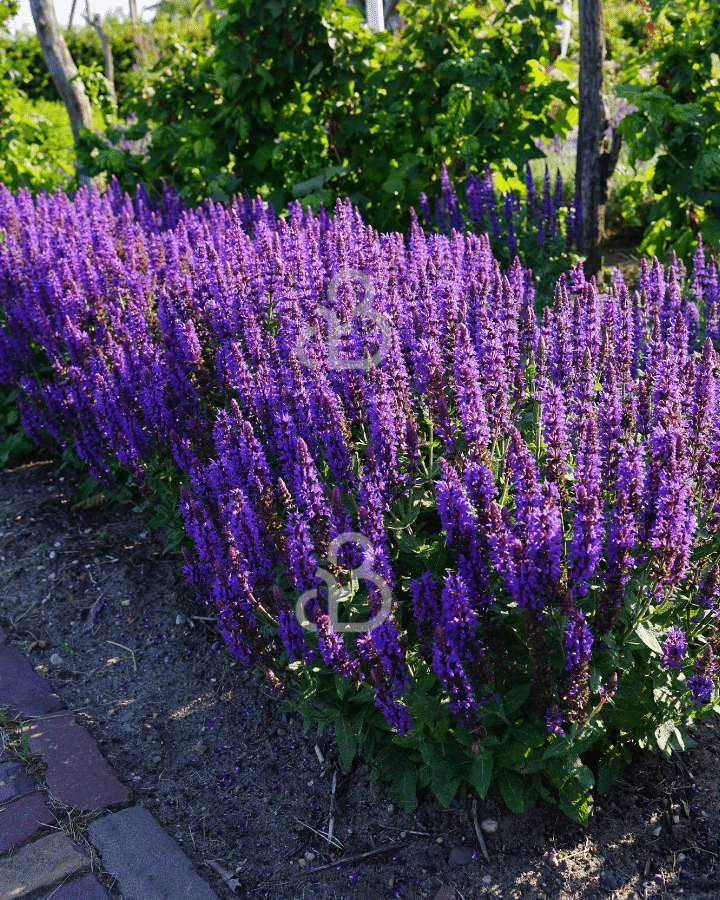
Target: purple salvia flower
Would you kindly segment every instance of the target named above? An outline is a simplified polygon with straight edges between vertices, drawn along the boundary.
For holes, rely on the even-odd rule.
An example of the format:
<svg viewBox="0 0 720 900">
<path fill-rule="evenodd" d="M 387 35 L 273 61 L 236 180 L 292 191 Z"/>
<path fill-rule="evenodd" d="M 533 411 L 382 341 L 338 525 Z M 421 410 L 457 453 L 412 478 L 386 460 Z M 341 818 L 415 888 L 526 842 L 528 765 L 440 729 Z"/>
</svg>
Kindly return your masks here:
<svg viewBox="0 0 720 900">
<path fill-rule="evenodd" d="M 619 449 L 619 458 L 609 476 L 614 498 L 611 512 L 607 519 L 605 550 L 605 568 L 604 579 L 606 587 L 596 619 L 601 633 L 606 633 L 611 628 L 620 605 L 638 542 L 639 522 L 644 485 L 643 449 L 639 446 L 623 447 Z"/>
<path fill-rule="evenodd" d="M 567 454 L 566 415 L 564 395 L 560 387 L 549 382 L 543 394 L 542 407 L 542 436 L 546 447 L 545 466 L 546 480 L 556 485 L 561 503 L 565 504 L 567 496 L 567 490 L 565 481 L 567 470 Z"/>
<path fill-rule="evenodd" d="M 563 719 L 562 713 L 557 703 L 553 703 L 548 709 L 545 715 L 548 731 L 559 736 L 563 736 L 565 732 L 562 727 Z"/>
<path fill-rule="evenodd" d="M 720 570 L 716 561 L 708 571 L 704 579 L 698 595 L 698 605 L 705 609 L 714 609 L 718 607 L 718 601 L 720 598 Z"/>
<path fill-rule="evenodd" d="M 468 329 L 463 322 L 458 329 L 455 353 L 454 374 L 455 392 L 464 433 L 471 453 L 482 458 L 486 457 L 490 436 L 487 415 L 481 389 L 481 381 L 474 351 L 470 343 Z"/>
<path fill-rule="evenodd" d="M 458 654 L 461 658 L 472 662 L 477 650 L 477 640 L 475 636 L 475 629 L 477 625 L 477 615 L 470 601 L 468 587 L 459 574 L 450 574 L 446 578 L 441 597 L 441 620 L 448 643 Z"/>
<path fill-rule="evenodd" d="M 400 699 L 410 681 L 410 675 L 405 662 L 403 649 L 400 643 L 400 633 L 391 619 L 386 619 L 382 624 L 358 638 L 357 645 L 360 657 L 371 665 L 370 681 L 376 693 L 374 705 L 382 711 L 388 723 L 402 735 L 406 734 L 412 727 L 411 717 L 406 705 Z"/>
<path fill-rule="evenodd" d="M 441 626 L 437 626 L 435 630 L 435 640 L 433 646 L 432 668 L 449 696 L 451 710 L 461 723 L 466 726 L 470 726 L 474 718 L 473 713 L 477 713 L 478 707 L 473 695 L 465 669 L 456 650 L 451 647 Z"/>
<path fill-rule="evenodd" d="M 601 553 L 601 542 L 603 529 L 602 498 L 600 482 L 600 463 L 596 417 L 588 416 L 585 421 L 578 449 L 575 468 L 576 498 L 572 508 L 574 520 L 573 533 L 568 552 L 571 579 L 579 596 L 586 596 L 589 588 L 589 582 L 595 574 Z"/>
<path fill-rule="evenodd" d="M 437 585 L 431 573 L 425 572 L 420 578 L 411 580 L 409 587 L 413 611 L 413 619 L 423 646 L 427 650 L 434 634 L 434 628 L 440 619 L 441 611 Z"/>
<path fill-rule="evenodd" d="M 688 679 L 687 686 L 696 705 L 710 703 L 715 686 L 713 679 L 708 676 L 700 675 L 694 675 Z"/>
<path fill-rule="evenodd" d="M 567 623 L 564 641 L 566 656 L 566 673 L 563 695 L 567 705 L 567 714 L 571 721 L 578 723 L 582 721 L 584 710 L 589 698 L 588 675 L 588 670 L 593 637 L 582 611 L 574 610 Z"/>
<path fill-rule="evenodd" d="M 661 660 L 661 666 L 666 669 L 673 666 L 680 670 L 681 668 L 683 655 L 687 646 L 684 632 L 678 628 L 671 628 L 667 633 L 666 638 L 663 644 L 663 654 Z"/>
</svg>

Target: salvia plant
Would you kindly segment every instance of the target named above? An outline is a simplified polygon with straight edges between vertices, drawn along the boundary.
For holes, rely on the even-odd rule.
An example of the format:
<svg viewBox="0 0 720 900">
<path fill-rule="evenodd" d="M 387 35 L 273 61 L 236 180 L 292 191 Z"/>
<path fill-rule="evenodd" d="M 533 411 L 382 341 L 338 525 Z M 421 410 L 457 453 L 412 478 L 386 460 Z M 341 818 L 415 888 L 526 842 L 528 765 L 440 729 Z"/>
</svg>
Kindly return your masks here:
<svg viewBox="0 0 720 900">
<path fill-rule="evenodd" d="M 493 254 L 501 266 L 508 267 L 517 257 L 531 271 L 538 295 L 538 313 L 552 300 L 554 287 L 577 246 L 581 217 L 581 207 L 579 193 L 569 205 L 565 199 L 565 189 L 559 167 L 553 183 L 546 163 L 541 193 L 537 191 L 529 162 L 525 162 L 525 194 L 523 199 L 516 192 L 508 191 L 499 194 L 495 187 L 489 164 L 483 176 L 467 175 L 464 186 L 465 199 L 461 201 L 445 167 L 441 167 L 440 190 L 432 203 L 424 192 L 420 196 L 420 223 L 428 230 L 450 235 L 453 229 L 460 232 L 469 230 L 488 237 Z"/>
<path fill-rule="evenodd" d="M 428 787 L 444 805 L 474 788 L 483 798 L 494 780 L 511 810 L 525 811 L 541 796 L 581 822 L 590 815 L 594 790 L 605 791 L 637 747 L 672 753 L 689 744 L 683 727 L 720 709 L 717 677 L 720 478 L 717 263 L 698 249 L 690 276 L 681 264 L 642 263 L 638 290 L 631 295 L 617 271 L 607 293 L 585 279 L 581 263 L 558 279 L 552 304 L 536 319 L 533 280 L 517 259 L 501 269 L 485 235 L 425 233 L 416 222 L 409 235 L 377 233 L 348 202 L 316 216 L 296 205 L 286 220 L 249 198 L 187 210 L 169 194 L 158 204 L 140 191 L 133 201 L 113 184 L 104 196 L 81 189 L 75 197 L 0 193 L 0 382 L 20 388 L 23 422 L 33 437 L 73 448 L 99 479 L 122 476 L 134 489 L 176 498 L 185 533 L 186 574 L 215 616 L 230 651 L 241 663 L 262 670 L 272 690 L 315 722 L 332 724 L 345 767 L 361 753 L 407 811 Z"/>
</svg>

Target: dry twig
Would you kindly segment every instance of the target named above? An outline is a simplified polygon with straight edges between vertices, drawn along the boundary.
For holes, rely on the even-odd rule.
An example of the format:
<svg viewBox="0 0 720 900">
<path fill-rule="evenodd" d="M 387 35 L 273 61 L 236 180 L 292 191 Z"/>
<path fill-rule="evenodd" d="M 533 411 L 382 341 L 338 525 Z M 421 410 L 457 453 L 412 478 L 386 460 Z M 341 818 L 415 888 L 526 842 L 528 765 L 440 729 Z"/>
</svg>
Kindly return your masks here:
<svg viewBox="0 0 720 900">
<path fill-rule="evenodd" d="M 407 842 L 401 842 L 349 857 L 345 857 L 331 863 L 326 864 L 310 869 L 303 870 L 301 875 L 308 875 L 334 867 L 346 864 L 350 864 L 382 853 L 396 850 L 405 846 Z"/>
<path fill-rule="evenodd" d="M 472 807 L 472 812 L 474 827 L 481 849 L 486 860 L 489 864 L 490 860 L 483 835 L 479 825 L 477 811 L 477 800 L 473 800 Z"/>
<path fill-rule="evenodd" d="M 136 663 L 135 652 L 130 648 L 126 646 L 110 640 L 106 640 L 107 643 L 112 644 L 126 650 L 131 653 L 133 662 L 134 672 L 137 673 L 137 667 Z"/>
<path fill-rule="evenodd" d="M 343 849 L 343 845 L 339 842 L 337 838 L 331 837 L 324 833 L 316 830 L 310 826 L 300 820 L 296 818 L 295 821 L 312 831 L 317 835 L 321 837 L 328 842 L 333 846 L 339 849 Z"/>
<path fill-rule="evenodd" d="M 328 839 L 332 841 L 334 824 L 334 810 L 337 779 L 337 773 L 336 769 L 333 773 L 332 787 L 330 809 L 329 815 L 328 834 Z"/>
</svg>

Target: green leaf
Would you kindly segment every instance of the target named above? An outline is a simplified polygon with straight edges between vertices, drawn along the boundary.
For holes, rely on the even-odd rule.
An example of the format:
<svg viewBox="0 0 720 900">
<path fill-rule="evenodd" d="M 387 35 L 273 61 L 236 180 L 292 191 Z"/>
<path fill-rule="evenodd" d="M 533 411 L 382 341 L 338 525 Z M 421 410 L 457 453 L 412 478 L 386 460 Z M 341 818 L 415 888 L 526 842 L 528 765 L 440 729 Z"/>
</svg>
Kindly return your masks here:
<svg viewBox="0 0 720 900">
<path fill-rule="evenodd" d="M 625 764 L 620 753 L 611 752 L 600 761 L 598 768 L 597 786 L 599 794 L 605 794 L 625 769 Z"/>
<path fill-rule="evenodd" d="M 448 808 L 452 802 L 460 785 L 460 781 L 455 779 L 447 780 L 444 778 L 433 777 L 431 783 L 431 789 L 443 807 Z"/>
<path fill-rule="evenodd" d="M 656 636 L 655 630 L 651 626 L 647 626 L 642 623 L 637 623 L 632 636 L 636 636 L 642 643 L 656 654 L 661 655 L 663 651 L 661 646 Z M 638 642 L 629 640 L 628 643 L 636 643 Z"/>
<path fill-rule="evenodd" d="M 527 684 L 512 689 L 502 696 L 502 707 L 507 717 L 511 717 L 519 710 L 529 697 L 531 690 L 531 685 Z"/>
<path fill-rule="evenodd" d="M 529 748 L 515 740 L 511 740 L 497 747 L 495 755 L 496 763 L 499 769 L 506 767 L 511 768 L 525 761 L 529 751 Z"/>
<path fill-rule="evenodd" d="M 493 754 L 485 753 L 473 759 L 471 774 L 471 779 L 474 786 L 481 799 L 485 799 L 492 779 L 494 764 Z"/>
<path fill-rule="evenodd" d="M 513 726 L 512 733 L 513 737 L 526 747 L 535 749 L 541 747 L 546 741 L 549 735 L 547 729 L 535 724 L 524 721 Z"/>
<path fill-rule="evenodd" d="M 669 720 L 662 723 L 655 729 L 654 733 L 657 743 L 658 749 L 667 754 L 667 746 L 669 741 L 675 730 L 675 726 L 673 720 Z M 672 745 L 670 748 L 672 752 Z"/>
<path fill-rule="evenodd" d="M 527 811 L 534 805 L 535 799 L 532 793 L 526 792 L 525 783 L 522 777 L 513 772 L 503 771 L 500 775 L 498 781 L 498 785 L 506 804 L 511 811 L 517 813 L 522 813 Z"/>
<path fill-rule="evenodd" d="M 391 795 L 394 800 L 400 804 L 406 814 L 412 813 L 417 808 L 418 802 L 417 796 L 418 776 L 417 769 L 413 766 L 406 769 L 400 778 L 395 780 L 391 787 Z"/>
<path fill-rule="evenodd" d="M 581 824 L 586 825 L 592 808 L 592 795 L 590 789 L 582 785 L 575 779 L 570 779 L 560 791 L 560 808 L 568 817 Z"/>
<path fill-rule="evenodd" d="M 359 728 L 352 725 L 340 717 L 335 723 L 335 737 L 342 763 L 346 771 L 350 771 L 357 751 Z"/>
<path fill-rule="evenodd" d="M 378 754 L 374 761 L 374 769 L 371 775 L 371 779 L 375 781 L 380 780 L 386 780 L 390 781 L 401 778 L 406 769 L 407 757 L 406 752 L 390 745 L 383 748 Z"/>
</svg>

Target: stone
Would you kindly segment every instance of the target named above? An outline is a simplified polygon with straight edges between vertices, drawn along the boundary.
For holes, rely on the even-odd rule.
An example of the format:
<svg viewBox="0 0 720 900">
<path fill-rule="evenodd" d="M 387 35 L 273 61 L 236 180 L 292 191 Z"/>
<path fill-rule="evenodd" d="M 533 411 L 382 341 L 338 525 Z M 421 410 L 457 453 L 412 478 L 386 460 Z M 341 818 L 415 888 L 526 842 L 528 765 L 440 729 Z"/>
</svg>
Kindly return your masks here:
<svg viewBox="0 0 720 900">
<path fill-rule="evenodd" d="M 40 754 L 48 766 L 45 776 L 46 784 L 57 799 L 69 806 L 85 811 L 130 804 L 132 796 L 130 790 L 121 784 L 112 769 L 102 756 L 95 741 L 84 727 L 77 724 L 73 713 L 62 713 L 54 716 L 48 716 L 34 720 L 31 725 L 29 741 L 30 750 Z"/>
<path fill-rule="evenodd" d="M 456 893 L 455 892 L 455 888 L 448 885 L 442 885 L 439 889 L 435 896 L 434 900 L 455 900 Z"/>
<path fill-rule="evenodd" d="M 23 842 L 45 826 L 54 825 L 57 821 L 48 808 L 41 794 L 37 792 L 18 799 L 0 811 L 0 854 L 5 851 Z"/>
<path fill-rule="evenodd" d="M 498 828 L 498 824 L 496 820 L 490 819 L 486 819 L 482 821 L 480 828 L 487 833 L 492 833 L 496 832 Z"/>
<path fill-rule="evenodd" d="M 600 886 L 606 890 L 613 891 L 617 889 L 619 885 L 617 880 L 613 874 L 607 870 L 603 870 L 600 874 L 599 880 Z"/>
<path fill-rule="evenodd" d="M 73 881 L 64 884 L 50 893 L 41 898 L 41 900 L 111 900 L 110 895 L 91 872 Z"/>
<path fill-rule="evenodd" d="M 189 860 L 175 842 L 164 830 L 147 810 L 138 805 L 97 819 L 89 826 L 89 837 L 101 855 L 104 869 L 117 880 L 117 887 L 124 900 L 218 900 L 217 895 L 195 871 Z"/>
<path fill-rule="evenodd" d="M 452 849 L 449 856 L 449 865 L 467 865 L 472 861 L 473 855 L 471 847 L 459 846 Z"/>
<path fill-rule="evenodd" d="M 34 786 L 26 776 L 23 764 L 19 762 L 12 761 L 0 764 L 0 802 L 6 802 L 34 790 Z"/>
<path fill-rule="evenodd" d="M 64 832 L 57 831 L 21 848 L 18 852 L 7 858 L 0 861 L 0 883 L 4 892 L 3 896 L 17 900 L 42 889 L 49 888 L 88 866 L 90 861 L 86 854 L 70 840 Z"/>
<path fill-rule="evenodd" d="M 0 704 L 9 706 L 11 716 L 21 715 L 25 717 L 41 716 L 64 709 L 65 705 L 58 695 L 54 693 L 46 680 L 34 672 L 29 662 L 14 645 L 0 643 Z"/>
</svg>

